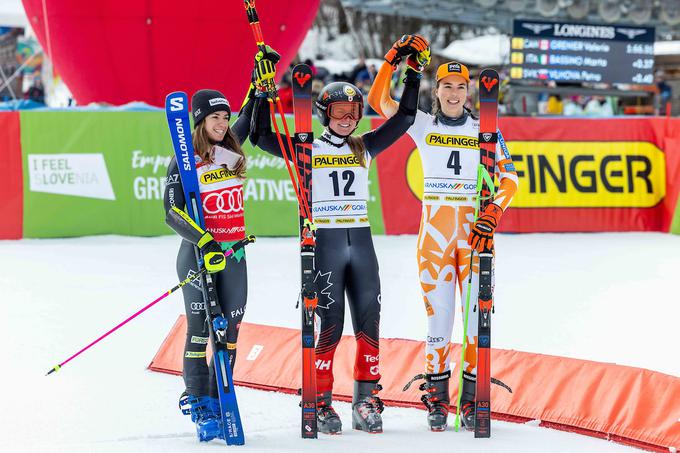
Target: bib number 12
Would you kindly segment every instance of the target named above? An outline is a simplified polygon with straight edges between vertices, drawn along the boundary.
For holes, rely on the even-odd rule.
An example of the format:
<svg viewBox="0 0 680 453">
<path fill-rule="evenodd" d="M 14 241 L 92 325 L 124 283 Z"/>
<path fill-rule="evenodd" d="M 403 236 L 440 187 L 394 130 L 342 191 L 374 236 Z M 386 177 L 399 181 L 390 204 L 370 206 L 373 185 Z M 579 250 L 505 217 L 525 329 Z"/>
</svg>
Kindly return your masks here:
<svg viewBox="0 0 680 453">
<path fill-rule="evenodd" d="M 355 177 L 354 172 L 350 170 L 344 170 L 341 175 L 342 180 L 346 182 L 343 189 L 343 196 L 354 196 L 355 192 L 350 190 L 350 189 Z M 333 184 L 334 196 L 340 196 L 340 183 L 339 178 L 338 171 L 334 171 L 329 174 L 329 176 L 332 180 Z"/>
</svg>

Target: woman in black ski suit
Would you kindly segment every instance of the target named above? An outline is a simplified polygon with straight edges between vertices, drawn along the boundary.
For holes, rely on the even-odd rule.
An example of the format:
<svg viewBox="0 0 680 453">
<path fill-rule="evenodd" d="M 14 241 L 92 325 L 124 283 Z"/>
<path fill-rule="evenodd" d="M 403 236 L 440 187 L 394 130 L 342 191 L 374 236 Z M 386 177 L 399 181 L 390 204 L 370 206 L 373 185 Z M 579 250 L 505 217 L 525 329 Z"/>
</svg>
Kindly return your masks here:
<svg viewBox="0 0 680 453">
<path fill-rule="evenodd" d="M 321 91 L 315 104 L 319 118 L 326 128 L 321 136 L 315 139 L 312 146 L 312 217 L 316 227 L 315 280 L 318 291 L 317 313 L 322 321 L 316 347 L 317 417 L 319 431 L 330 434 L 341 434 L 341 421 L 332 406 L 333 371 L 333 357 L 342 334 L 346 293 L 348 299 L 357 345 L 354 371 L 353 428 L 373 433 L 382 432 L 382 403 L 377 394 L 380 389 L 379 353 L 380 288 L 377 259 L 373 246 L 367 211 L 369 166 L 372 160 L 402 136 L 413 122 L 417 110 L 419 86 L 423 66 L 429 62 L 429 46 L 422 37 L 406 35 L 394 45 L 400 51 L 395 63 L 412 53 L 404 80 L 405 86 L 397 114 L 376 129 L 359 136 L 353 136 L 364 109 L 363 96 L 357 87 L 345 82 L 333 82 Z M 256 104 L 250 141 L 271 154 L 283 157 L 277 137 L 272 134 L 268 102 L 262 98 Z M 415 55 L 427 49 L 427 61 L 418 63 Z"/>
<path fill-rule="evenodd" d="M 238 330 L 245 311 L 247 295 L 247 273 L 245 252 L 242 248 L 225 260 L 223 252 L 245 237 L 243 194 L 243 184 L 245 180 L 246 160 L 241 145 L 248 136 L 255 99 L 255 90 L 252 85 L 236 122 L 230 128 L 231 107 L 223 94 L 214 90 L 200 90 L 192 96 L 192 112 L 195 126 L 192 135 L 205 227 L 204 231 L 183 213 L 186 202 L 177 162 L 173 156 L 168 169 L 164 200 L 166 223 L 182 237 L 177 259 L 177 271 L 180 281 L 199 271 L 193 247 L 198 246 L 203 254 L 206 269 L 212 276 L 223 316 L 227 321 L 226 339 L 230 365 L 235 365 Z M 180 398 L 180 407 L 196 424 L 199 441 L 209 441 L 216 437 L 223 438 L 223 432 L 213 366 L 206 363 L 206 348 L 209 341 L 209 333 L 201 281 L 197 280 L 182 287 L 186 312 L 187 326 L 183 363 L 183 374 L 186 390 Z M 272 52 L 255 60 L 270 59 L 275 63 L 279 55 Z M 260 65 L 256 64 L 254 79 L 261 79 Z"/>
</svg>

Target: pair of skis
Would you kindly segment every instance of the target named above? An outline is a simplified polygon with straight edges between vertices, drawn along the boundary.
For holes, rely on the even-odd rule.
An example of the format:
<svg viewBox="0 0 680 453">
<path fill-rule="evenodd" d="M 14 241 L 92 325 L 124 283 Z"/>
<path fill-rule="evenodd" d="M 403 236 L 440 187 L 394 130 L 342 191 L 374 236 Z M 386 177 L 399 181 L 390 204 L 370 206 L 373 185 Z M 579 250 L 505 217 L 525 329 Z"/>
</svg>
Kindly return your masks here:
<svg viewBox="0 0 680 453">
<path fill-rule="evenodd" d="M 479 253 L 479 287 L 478 298 L 474 310 L 478 314 L 477 365 L 474 438 L 489 438 L 491 433 L 490 385 L 492 381 L 490 374 L 490 355 L 491 315 L 493 311 L 493 248 L 486 248 Z M 500 81 L 498 73 L 491 69 L 484 69 L 479 77 L 480 123 L 479 138 L 480 160 L 477 182 L 477 204 L 475 212 L 476 220 L 479 212 L 483 211 L 492 200 L 494 189 L 493 176 L 495 169 L 496 146 L 498 139 L 498 96 Z M 457 431 L 459 425 L 464 361 L 467 342 L 467 329 L 469 306 L 466 306 L 464 323 L 463 342 L 460 365 L 458 398 L 455 425 Z M 470 279 L 472 275 L 473 249 L 470 261 Z"/>
</svg>

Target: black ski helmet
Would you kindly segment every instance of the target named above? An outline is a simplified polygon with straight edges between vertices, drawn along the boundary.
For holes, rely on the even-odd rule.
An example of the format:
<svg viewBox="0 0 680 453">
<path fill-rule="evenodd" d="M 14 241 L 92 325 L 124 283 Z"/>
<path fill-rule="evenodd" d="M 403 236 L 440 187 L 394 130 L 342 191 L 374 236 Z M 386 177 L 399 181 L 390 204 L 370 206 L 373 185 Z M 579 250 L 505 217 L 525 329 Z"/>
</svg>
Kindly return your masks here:
<svg viewBox="0 0 680 453">
<path fill-rule="evenodd" d="M 360 114 L 363 115 L 364 105 L 362 92 L 355 86 L 347 82 L 334 82 L 329 84 L 321 90 L 315 103 L 317 115 L 323 126 L 328 127 L 330 120 L 328 113 L 328 109 L 331 104 L 335 102 L 356 102 L 360 104 Z"/>
</svg>

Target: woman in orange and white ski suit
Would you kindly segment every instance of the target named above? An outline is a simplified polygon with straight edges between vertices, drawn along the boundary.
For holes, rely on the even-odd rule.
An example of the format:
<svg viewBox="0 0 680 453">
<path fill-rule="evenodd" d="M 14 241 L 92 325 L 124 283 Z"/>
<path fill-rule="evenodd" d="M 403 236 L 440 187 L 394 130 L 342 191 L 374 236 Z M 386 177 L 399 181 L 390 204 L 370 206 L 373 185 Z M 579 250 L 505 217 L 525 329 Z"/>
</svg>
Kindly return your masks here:
<svg viewBox="0 0 680 453">
<path fill-rule="evenodd" d="M 407 132 L 417 145 L 422 163 L 424 178 L 422 213 L 417 249 L 420 283 L 428 318 L 426 352 L 426 382 L 420 387 L 427 392 L 428 423 L 432 431 L 445 431 L 449 405 L 450 351 L 454 314 L 456 282 L 461 294 L 463 311 L 470 271 L 471 243 L 480 251 L 483 245 L 493 243 L 493 233 L 503 212 L 508 206 L 518 186 L 518 178 L 510 155 L 499 130 L 496 151 L 496 173 L 501 184 L 493 200 L 475 222 L 474 215 L 476 196 L 477 169 L 480 162 L 479 141 L 479 119 L 464 107 L 470 80 L 468 68 L 457 62 L 449 62 L 440 66 L 437 71 L 432 115 L 418 110 L 414 123 Z M 467 331 L 467 347 L 463 366 L 464 376 L 461 410 L 463 422 L 469 430 L 474 423 L 475 382 L 477 359 L 477 319 L 472 316 L 479 290 L 478 271 L 479 259 L 476 253 L 473 258 L 470 294 L 470 313 Z M 383 117 L 390 117 L 396 113 L 398 105 L 390 96 L 390 82 L 394 66 L 385 61 L 377 75 L 368 97 L 370 106 Z M 422 61 L 429 60 L 429 54 L 421 53 L 416 57 Z"/>
</svg>

